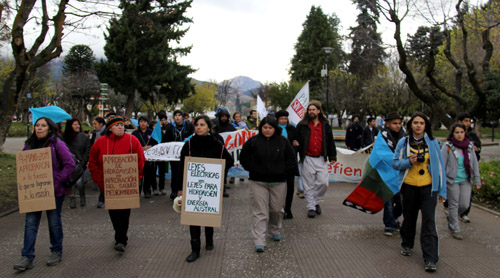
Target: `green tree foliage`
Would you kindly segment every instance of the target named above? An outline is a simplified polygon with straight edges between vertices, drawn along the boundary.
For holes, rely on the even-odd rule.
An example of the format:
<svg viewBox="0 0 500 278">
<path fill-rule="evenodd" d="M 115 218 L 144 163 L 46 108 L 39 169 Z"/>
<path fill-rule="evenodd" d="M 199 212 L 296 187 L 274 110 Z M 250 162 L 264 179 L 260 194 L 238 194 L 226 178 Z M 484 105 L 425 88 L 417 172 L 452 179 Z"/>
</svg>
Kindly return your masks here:
<svg viewBox="0 0 500 278">
<path fill-rule="evenodd" d="M 184 99 L 183 104 L 183 111 L 190 113 L 194 113 L 195 115 L 202 114 L 211 109 L 215 106 L 215 94 L 217 91 L 217 85 L 210 83 L 206 82 L 204 83 L 200 83 L 195 86 L 195 91 L 191 92 L 188 98 Z"/>
<path fill-rule="evenodd" d="M 178 42 L 186 33 L 188 29 L 182 29 L 183 24 L 193 22 L 185 16 L 185 12 L 191 5 L 192 0 L 185 1 L 167 0 L 145 0 L 141 1 L 121 0 L 120 5 L 122 12 L 121 17 L 110 20 L 104 49 L 107 60 L 97 64 L 96 68 L 100 80 L 111 85 L 117 92 L 127 95 L 126 115 L 130 117 L 132 113 L 136 91 L 140 93 L 141 97 L 147 101 L 157 90 L 155 86 L 162 85 L 159 94 L 168 99 L 172 103 L 187 96 L 192 89 L 191 81 L 187 76 L 194 71 L 191 67 L 178 64 L 177 57 L 187 55 L 192 47 L 173 47 L 174 43 Z"/>
<path fill-rule="evenodd" d="M 293 81 L 288 82 L 274 83 L 269 84 L 268 96 L 268 100 L 270 100 L 272 107 L 277 111 L 281 109 L 286 109 L 290 105 L 294 98 L 303 86 L 304 86 L 305 82 Z"/>
<path fill-rule="evenodd" d="M 349 37 L 352 42 L 351 46 L 352 50 L 349 56 L 349 72 L 356 75 L 360 76 L 362 81 L 372 77 L 387 55 L 386 55 L 382 46 L 382 41 L 380 33 L 377 32 L 377 24 L 379 21 L 379 13 L 376 7 L 376 0 L 352 0 L 360 12 L 357 17 L 357 21 L 358 25 L 350 28 L 351 31 Z"/>
<path fill-rule="evenodd" d="M 58 87 L 61 101 L 61 107 L 74 116 L 80 118 L 80 120 L 92 119 L 94 115 L 94 109 L 99 104 L 100 88 L 100 84 L 95 73 L 94 66 L 94 62 L 95 58 L 92 49 L 86 45 L 75 45 L 70 49 L 68 54 L 64 57 L 63 72 L 62 79 Z"/>
<path fill-rule="evenodd" d="M 335 14 L 329 16 L 324 13 L 320 7 L 312 6 L 308 16 L 303 24 L 303 29 L 295 45 L 296 52 L 291 61 L 291 67 L 289 71 L 292 80 L 304 82 L 310 80 L 310 94 L 311 98 L 316 98 L 322 94 L 321 69 L 328 63 L 328 69 L 335 69 L 341 62 L 344 56 L 341 46 L 341 37 L 338 32 L 340 21 Z M 328 58 L 322 49 L 324 47 L 332 47 L 333 51 Z"/>
</svg>

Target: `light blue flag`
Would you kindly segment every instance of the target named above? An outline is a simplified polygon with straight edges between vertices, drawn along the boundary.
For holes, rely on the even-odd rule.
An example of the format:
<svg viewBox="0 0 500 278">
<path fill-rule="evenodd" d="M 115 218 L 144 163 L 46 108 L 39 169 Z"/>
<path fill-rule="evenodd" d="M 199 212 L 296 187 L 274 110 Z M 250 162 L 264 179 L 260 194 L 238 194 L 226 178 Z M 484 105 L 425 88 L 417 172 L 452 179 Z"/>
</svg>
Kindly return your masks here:
<svg viewBox="0 0 500 278">
<path fill-rule="evenodd" d="M 135 119 L 131 118 L 130 120 L 135 127 L 139 127 L 139 123 L 137 119 Z"/>
<path fill-rule="evenodd" d="M 73 118 L 66 111 L 61 108 L 57 106 L 44 106 L 46 107 L 33 108 L 33 107 L 29 109 L 31 111 L 32 115 L 32 121 L 33 125 L 35 124 L 38 119 L 42 117 L 46 117 L 57 123 L 61 122 L 65 120 L 70 120 Z"/>
<path fill-rule="evenodd" d="M 159 143 L 161 143 L 162 139 L 161 125 L 160 120 L 158 120 L 152 133 L 152 138 L 154 139 Z"/>
</svg>

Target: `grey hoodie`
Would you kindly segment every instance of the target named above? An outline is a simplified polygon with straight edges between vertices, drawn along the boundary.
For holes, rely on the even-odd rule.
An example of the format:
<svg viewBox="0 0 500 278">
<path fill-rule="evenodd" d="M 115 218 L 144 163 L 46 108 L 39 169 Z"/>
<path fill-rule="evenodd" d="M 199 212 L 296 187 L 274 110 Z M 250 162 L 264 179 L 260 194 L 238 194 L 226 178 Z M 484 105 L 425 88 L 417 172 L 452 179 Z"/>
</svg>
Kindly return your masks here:
<svg viewBox="0 0 500 278">
<path fill-rule="evenodd" d="M 447 183 L 449 185 L 453 184 L 457 174 L 458 168 L 458 150 L 451 142 L 447 141 L 443 146 L 441 150 L 446 171 Z M 479 166 L 473 147 L 472 141 L 469 145 L 467 152 L 469 156 L 471 171 L 472 176 L 470 182 L 476 185 L 481 185 Z"/>
</svg>

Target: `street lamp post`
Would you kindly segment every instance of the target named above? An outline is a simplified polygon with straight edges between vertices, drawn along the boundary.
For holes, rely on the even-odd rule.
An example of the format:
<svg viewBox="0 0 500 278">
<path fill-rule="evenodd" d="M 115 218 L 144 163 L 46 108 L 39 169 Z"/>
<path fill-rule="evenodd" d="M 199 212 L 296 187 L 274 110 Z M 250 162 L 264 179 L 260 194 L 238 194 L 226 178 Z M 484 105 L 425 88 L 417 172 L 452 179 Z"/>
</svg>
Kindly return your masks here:
<svg viewBox="0 0 500 278">
<path fill-rule="evenodd" d="M 326 114 L 328 118 L 329 108 L 329 83 L 328 64 L 328 59 L 330 55 L 333 51 L 333 48 L 331 47 L 323 47 L 322 49 L 326 55 L 326 59 L 325 66 L 322 71 L 321 73 L 322 77 L 326 76 Z"/>
</svg>

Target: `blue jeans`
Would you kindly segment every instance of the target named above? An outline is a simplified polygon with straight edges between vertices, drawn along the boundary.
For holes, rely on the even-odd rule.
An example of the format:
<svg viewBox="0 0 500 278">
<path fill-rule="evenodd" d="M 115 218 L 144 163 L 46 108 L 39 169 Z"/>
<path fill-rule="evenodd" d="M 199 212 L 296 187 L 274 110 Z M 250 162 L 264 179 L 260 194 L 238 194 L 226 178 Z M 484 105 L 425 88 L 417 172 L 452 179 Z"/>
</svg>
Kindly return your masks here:
<svg viewBox="0 0 500 278">
<path fill-rule="evenodd" d="M 398 193 L 395 195 L 388 201 L 384 204 L 383 219 L 384 224 L 386 229 L 390 229 L 394 230 L 396 228 L 396 224 L 398 217 L 402 215 L 402 207 L 401 202 L 400 193 Z"/>
<path fill-rule="evenodd" d="M 48 220 L 51 247 L 49 248 L 53 252 L 58 252 L 62 254 L 63 231 L 62 227 L 61 214 L 62 206 L 65 195 L 60 197 L 55 197 L 56 205 L 56 209 L 52 210 L 47 210 L 46 212 Z M 24 241 L 24 245 L 22 249 L 22 256 L 25 256 L 31 259 L 35 258 L 35 247 L 36 239 L 42 214 L 42 211 L 38 211 L 36 212 L 31 212 L 26 214 L 25 227 Z"/>
</svg>

